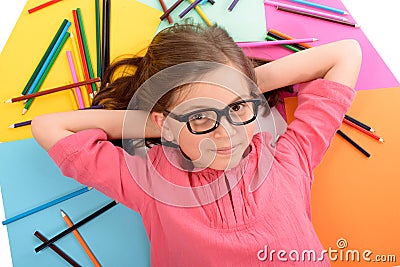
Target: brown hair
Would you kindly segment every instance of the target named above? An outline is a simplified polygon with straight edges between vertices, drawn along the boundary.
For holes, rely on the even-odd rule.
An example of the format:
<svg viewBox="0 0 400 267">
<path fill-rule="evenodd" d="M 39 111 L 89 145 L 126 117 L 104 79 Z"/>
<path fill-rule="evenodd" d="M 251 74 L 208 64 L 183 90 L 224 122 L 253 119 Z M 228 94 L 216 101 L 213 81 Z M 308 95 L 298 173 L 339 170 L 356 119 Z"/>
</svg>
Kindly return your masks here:
<svg viewBox="0 0 400 267">
<path fill-rule="evenodd" d="M 253 63 L 236 44 L 226 31 L 217 26 L 208 27 L 204 27 L 200 25 L 187 24 L 175 25 L 160 31 L 153 39 L 144 57 L 133 56 L 122 58 L 112 63 L 104 74 L 99 92 L 93 100 L 93 105 L 103 104 L 106 109 L 126 109 L 132 97 L 136 91 L 145 81 L 158 72 L 169 67 L 186 62 L 201 61 L 210 61 L 225 64 L 232 64 L 256 84 L 256 80 Z M 161 108 L 169 108 L 172 90 L 159 100 L 157 105 L 154 107 L 154 111 L 162 112 Z M 265 94 L 268 104 L 272 107 L 278 102 L 278 91 L 274 90 Z"/>
</svg>

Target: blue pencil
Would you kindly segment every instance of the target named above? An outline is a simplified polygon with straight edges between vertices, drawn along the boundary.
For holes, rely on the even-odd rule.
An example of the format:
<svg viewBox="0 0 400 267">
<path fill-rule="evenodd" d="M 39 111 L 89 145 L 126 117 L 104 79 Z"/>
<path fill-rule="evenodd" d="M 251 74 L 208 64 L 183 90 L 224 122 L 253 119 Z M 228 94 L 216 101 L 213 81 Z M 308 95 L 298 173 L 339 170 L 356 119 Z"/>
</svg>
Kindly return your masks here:
<svg viewBox="0 0 400 267">
<path fill-rule="evenodd" d="M 8 219 L 2 222 L 3 226 L 16 221 L 30 215 L 55 205 L 62 202 L 79 195 L 84 193 L 87 192 L 93 188 L 90 187 L 85 187 L 83 188 L 63 196 L 44 204 L 24 212 Z"/>
<path fill-rule="evenodd" d="M 198 4 L 203 0 L 196 0 L 191 4 L 183 11 L 179 14 L 179 18 L 182 18 L 191 10 Z"/>
<path fill-rule="evenodd" d="M 294 2 L 310 6 L 317 8 L 326 10 L 337 13 L 344 15 L 347 15 L 348 13 L 346 11 L 339 9 L 323 5 L 307 1 L 303 0 L 292 0 L 290 1 Z"/>
<path fill-rule="evenodd" d="M 68 21 L 65 26 L 58 39 L 48 56 L 42 67 L 31 86 L 28 91 L 27 94 L 30 94 L 34 92 L 35 88 L 38 84 L 51 60 L 61 43 L 68 29 L 71 24 L 72 23 Z"/>
</svg>

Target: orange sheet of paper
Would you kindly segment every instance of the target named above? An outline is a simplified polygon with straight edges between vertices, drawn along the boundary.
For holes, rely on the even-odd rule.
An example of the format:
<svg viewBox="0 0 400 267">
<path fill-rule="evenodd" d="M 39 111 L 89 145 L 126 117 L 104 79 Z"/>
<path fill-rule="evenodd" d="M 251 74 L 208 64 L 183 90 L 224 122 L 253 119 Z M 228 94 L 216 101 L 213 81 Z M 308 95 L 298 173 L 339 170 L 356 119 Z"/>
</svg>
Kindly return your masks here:
<svg viewBox="0 0 400 267">
<path fill-rule="evenodd" d="M 68 32 L 75 32 L 73 21 L 72 10 L 79 7 L 81 11 L 92 65 L 96 74 L 96 47 L 95 24 L 95 2 L 74 0 L 62 1 L 31 14 L 27 10 L 42 3 L 42 0 L 29 0 L 21 14 L 17 23 L 0 57 L 0 70 L 2 74 L 0 96 L 0 142 L 23 139 L 32 137 L 29 126 L 9 130 L 8 126 L 15 123 L 30 120 L 40 114 L 77 109 L 72 90 L 65 91 L 39 97 L 35 100 L 27 113 L 22 116 L 23 102 L 9 104 L 4 104 L 5 100 L 19 96 L 35 69 L 64 19 L 68 19 L 72 23 Z M 112 2 L 111 10 L 110 39 L 110 61 L 123 54 L 135 54 L 144 51 L 154 35 L 159 25 L 162 12 L 133 0 L 120 0 Z M 73 50 L 71 39 L 64 46 L 41 87 L 40 91 L 68 84 L 73 83 L 66 55 L 67 50 Z M 76 55 L 74 54 L 75 65 L 81 61 L 76 61 Z M 86 90 L 82 86 L 81 90 L 86 94 Z"/>
<path fill-rule="evenodd" d="M 322 162 L 315 170 L 315 179 L 312 190 L 312 201 L 313 223 L 317 233 L 325 249 L 337 250 L 332 255 L 332 266 L 389 266 L 400 265 L 393 262 L 393 254 L 396 258 L 398 264 L 400 260 L 400 214 L 398 210 L 400 206 L 399 192 L 400 188 L 400 170 L 399 166 L 400 136 L 400 126 L 398 117 L 400 113 L 400 88 L 387 88 L 364 91 L 358 91 L 356 98 L 347 114 L 370 126 L 375 129 L 377 134 L 385 140 L 383 144 L 347 125 L 342 125 L 341 130 L 371 154 L 371 158 L 367 158 L 342 138 L 336 135 Z M 297 104 L 297 98 L 286 98 L 285 103 L 289 122 L 293 120 L 293 114 Z M 356 256 L 351 256 L 354 250 L 358 251 L 360 258 L 358 262 Z M 367 250 L 371 251 L 370 255 L 363 259 L 363 253 L 370 254 Z M 347 246 L 341 249 L 345 239 Z M 386 262 L 377 262 L 385 258 Z"/>
</svg>

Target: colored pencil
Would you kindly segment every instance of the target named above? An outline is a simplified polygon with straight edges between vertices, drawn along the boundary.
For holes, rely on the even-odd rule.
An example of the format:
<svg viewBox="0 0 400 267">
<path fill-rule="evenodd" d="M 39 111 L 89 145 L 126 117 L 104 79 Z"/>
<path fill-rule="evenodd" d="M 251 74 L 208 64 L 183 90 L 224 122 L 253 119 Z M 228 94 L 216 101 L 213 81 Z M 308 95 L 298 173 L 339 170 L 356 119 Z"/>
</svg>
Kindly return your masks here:
<svg viewBox="0 0 400 267">
<path fill-rule="evenodd" d="M 202 19 L 208 26 L 212 26 L 213 24 L 203 11 L 198 4 L 197 6 L 196 4 L 195 9 L 196 11 Z M 194 0 L 189 0 L 191 4 L 192 2 L 193 4 Z"/>
<path fill-rule="evenodd" d="M 96 43 L 97 67 L 97 77 L 102 77 L 101 72 L 101 33 L 100 22 L 101 18 L 100 13 L 100 0 L 95 0 L 95 11 L 96 31 Z"/>
<path fill-rule="evenodd" d="M 228 11 L 232 11 L 239 1 L 240 0 L 233 0 L 233 1 L 229 7 L 228 6 Z"/>
<path fill-rule="evenodd" d="M 66 53 L 68 60 L 69 65 L 71 74 L 73 79 L 73 82 L 77 84 L 78 80 L 75 68 L 72 57 L 71 53 L 72 52 L 68 50 Z M 83 101 L 81 92 L 80 87 L 75 87 L 75 90 L 78 101 L 78 105 L 80 109 L 84 108 L 85 107 Z"/>
<path fill-rule="evenodd" d="M 41 96 L 65 90 L 74 88 L 80 86 L 86 85 L 95 82 L 99 82 L 101 78 L 96 78 L 88 80 L 87 80 L 67 85 L 54 88 L 42 91 L 35 93 L 9 99 L 4 102 L 6 103 L 12 103 Z"/>
<path fill-rule="evenodd" d="M 294 37 L 290 36 L 279 31 L 275 29 L 271 28 L 270 28 L 268 32 L 269 33 L 274 34 L 280 36 L 285 39 L 295 39 Z M 312 48 L 312 46 L 306 43 L 300 43 L 298 44 L 306 48 Z"/>
<path fill-rule="evenodd" d="M 92 262 L 93 262 L 94 266 L 99 267 L 101 266 L 97 259 L 93 253 L 90 249 L 85 241 L 77 229 L 76 229 L 72 231 L 74 235 L 86 253 Z M 72 227 L 74 225 L 73 223 L 67 214 L 62 210 L 60 210 L 62 217 L 66 223 L 68 227 Z"/>
<path fill-rule="evenodd" d="M 30 93 L 27 94 L 32 94 L 38 92 L 40 87 L 43 83 L 47 75 L 58 56 L 61 50 L 69 37 L 70 34 L 67 31 L 62 40 L 62 41 L 53 56 L 50 62 L 47 66 L 44 72 L 44 73 L 38 83 L 36 88 Z M 22 115 L 24 115 L 28 110 L 32 104 L 34 99 L 35 98 L 30 98 L 26 103 L 22 112 Z"/>
<path fill-rule="evenodd" d="M 21 94 L 23 95 L 27 93 L 32 84 L 37 76 L 37 75 L 41 69 L 44 63 L 48 57 L 58 39 L 66 25 L 68 21 L 67 19 L 64 19 L 62 23 L 51 42 L 44 54 L 39 63 L 34 71 L 34 72 L 28 81 Z"/>
<path fill-rule="evenodd" d="M 270 32 L 267 32 L 267 35 L 276 39 L 277 40 L 294 40 L 292 39 L 286 39 L 278 35 L 274 34 Z M 304 50 L 307 49 L 307 48 L 303 46 L 298 43 L 295 43 L 290 45 L 300 50 Z"/>
<path fill-rule="evenodd" d="M 292 5 L 282 3 L 273 1 L 265 0 L 264 3 L 269 5 L 273 5 L 277 7 L 291 9 L 291 10 L 295 10 L 300 12 L 304 12 L 308 14 L 316 15 L 317 16 L 321 16 L 332 19 L 343 21 L 348 21 L 348 19 L 342 16 L 334 15 L 333 15 L 329 13 L 317 11 L 300 7 Z"/>
<path fill-rule="evenodd" d="M 103 76 L 110 63 L 110 19 L 111 5 L 110 0 L 103 0 L 103 15 L 102 28 L 103 32 L 102 37 L 102 69 L 101 71 Z"/>
<path fill-rule="evenodd" d="M 29 15 L 30 14 L 34 12 L 44 8 L 61 1 L 62 0 L 52 0 L 30 9 L 28 11 Z"/>
<path fill-rule="evenodd" d="M 282 45 L 284 47 L 294 52 L 297 52 L 301 51 L 301 50 L 294 47 L 290 45 L 284 45 L 286 44 Z M 272 37 L 267 35 L 266 38 L 267 40 L 272 41 L 276 41 L 278 40 Z"/>
<path fill-rule="evenodd" d="M 354 128 L 360 131 L 377 140 L 380 142 L 384 142 L 384 140 L 380 137 L 376 135 L 370 131 L 367 130 L 361 127 L 356 124 L 345 118 L 343 121 L 344 123 L 349 125 Z"/>
<path fill-rule="evenodd" d="M 194 1 L 185 9 L 179 14 L 179 18 L 182 18 L 188 13 L 198 4 L 202 1 L 200 0 L 196 0 Z"/>
<path fill-rule="evenodd" d="M 72 266 L 77 267 L 81 267 L 81 265 L 80 265 L 63 251 L 55 245 L 53 244 L 49 245 L 49 247 L 55 252 Z M 43 242 L 47 242 L 48 241 L 47 238 L 38 231 L 35 231 L 34 234 L 37 237 Z"/>
<path fill-rule="evenodd" d="M 348 115 L 346 113 L 345 118 L 346 119 L 354 123 L 367 130 L 368 131 L 375 132 L 375 130 L 369 126 Z"/>
<path fill-rule="evenodd" d="M 243 48 L 262 47 L 272 45 L 276 45 L 293 44 L 297 44 L 301 42 L 313 42 L 319 40 L 315 38 L 304 38 L 300 39 L 282 40 L 271 41 L 259 42 L 238 42 L 237 45 Z"/>
<path fill-rule="evenodd" d="M 164 1 L 163 0 L 159 0 L 159 2 L 164 12 L 168 11 L 167 10 L 167 8 Z M 173 23 L 172 19 L 170 15 L 169 16 L 168 14 L 167 19 L 170 25 L 171 24 Z"/>
<path fill-rule="evenodd" d="M 52 60 L 54 56 L 54 55 L 62 42 L 64 37 L 66 34 L 68 29 L 71 24 L 71 22 L 67 21 L 56 42 L 52 48 L 48 56 L 42 66 L 35 79 L 30 87 L 27 91 L 26 93 L 29 94 L 39 89 L 39 88 L 38 84 L 42 77 L 43 76 L 45 76 L 44 73 L 46 69 Z"/>
<path fill-rule="evenodd" d="M 208 0 L 209 3 L 213 5 L 215 4 L 215 1 L 213 0 Z M 205 2 L 207 2 L 206 0 Z"/>
<path fill-rule="evenodd" d="M 16 128 L 29 125 L 31 124 L 31 120 L 26 121 L 17 123 L 15 123 L 9 126 L 8 128 Z"/>
<path fill-rule="evenodd" d="M 26 211 L 10 218 L 2 222 L 3 226 L 28 216 L 45 209 L 72 198 L 81 194 L 87 192 L 93 188 L 90 187 L 85 187 L 65 195 L 53 200 L 41 205 Z"/>
<path fill-rule="evenodd" d="M 169 16 L 171 12 L 175 10 L 184 0 L 178 0 L 168 9 L 164 13 L 160 18 L 160 20 L 163 20 Z"/>
<path fill-rule="evenodd" d="M 362 153 L 367 157 L 370 157 L 370 154 L 365 150 L 349 137 L 344 133 L 340 130 L 337 130 L 337 133 L 352 145 L 358 150 Z"/>
<path fill-rule="evenodd" d="M 100 215 L 108 210 L 117 204 L 117 202 L 115 201 L 110 202 L 110 203 L 91 214 L 75 224 L 73 226 L 66 229 L 47 241 L 35 248 L 35 252 L 37 253 L 51 244 L 52 244 L 63 237 L 70 233 L 74 230 L 79 228 L 81 226 Z"/>
<path fill-rule="evenodd" d="M 89 80 L 90 78 L 87 62 L 85 53 L 83 45 L 82 37 L 78 18 L 76 10 L 72 10 L 76 35 L 76 39 L 77 41 L 80 54 L 81 61 L 83 68 L 84 72 L 84 76 L 86 80 Z M 93 97 L 93 89 L 91 84 L 90 83 L 87 87 L 88 92 L 91 97 Z"/>
<path fill-rule="evenodd" d="M 277 7 L 277 10 L 283 11 L 295 14 L 306 16 L 310 17 L 327 21 L 336 23 L 353 27 L 357 28 L 361 27 L 358 24 L 346 21 L 343 21 L 325 17 L 323 16 L 316 15 L 305 12 L 300 11 L 292 9 L 281 7 Z"/>
<path fill-rule="evenodd" d="M 82 42 L 84 50 L 86 62 L 88 67 L 89 74 L 89 78 L 91 79 L 95 77 L 92 65 L 91 60 L 89 49 L 88 47 L 86 35 L 81 10 L 82 9 L 78 8 L 76 10 L 79 26 L 81 34 Z M 97 91 L 97 87 L 95 83 L 92 85 L 93 92 L 96 93 Z"/>
<path fill-rule="evenodd" d="M 329 11 L 337 13 L 344 15 L 346 15 L 349 13 L 343 10 L 331 7 L 324 5 L 311 2 L 303 0 L 292 0 L 290 1 L 295 2 L 301 4 L 302 4 L 313 7 Z"/>
</svg>

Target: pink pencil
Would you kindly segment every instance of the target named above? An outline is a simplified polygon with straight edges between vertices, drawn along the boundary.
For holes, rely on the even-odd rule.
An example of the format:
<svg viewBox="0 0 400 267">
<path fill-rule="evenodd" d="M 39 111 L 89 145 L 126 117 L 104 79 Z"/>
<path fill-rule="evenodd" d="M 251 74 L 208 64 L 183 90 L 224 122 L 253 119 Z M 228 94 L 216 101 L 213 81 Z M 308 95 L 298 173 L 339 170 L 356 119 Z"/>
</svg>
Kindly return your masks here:
<svg viewBox="0 0 400 267">
<path fill-rule="evenodd" d="M 76 83 L 78 82 L 78 78 L 77 77 L 75 68 L 72 57 L 71 52 L 72 51 L 68 51 L 70 50 L 66 51 L 67 56 L 71 73 L 72 74 L 73 82 Z M 81 109 L 85 108 L 82 97 L 81 92 L 79 87 L 75 87 L 75 91 L 78 99 L 79 107 Z"/>
<path fill-rule="evenodd" d="M 348 19 L 342 16 L 339 16 L 323 12 L 313 10 L 300 7 L 286 4 L 278 2 L 271 1 L 267 0 L 265 0 L 264 3 L 265 4 L 281 7 L 293 9 L 295 10 L 309 13 L 334 19 L 344 21 L 348 21 Z"/>
<path fill-rule="evenodd" d="M 33 8 L 29 9 L 28 12 L 30 14 L 34 12 L 44 8 L 53 4 L 62 1 L 60 0 L 52 0 L 50 1 L 49 1 Z"/>
<path fill-rule="evenodd" d="M 275 45 L 294 44 L 312 42 L 319 40 L 315 38 L 304 38 L 303 39 L 299 39 L 281 40 L 273 41 L 253 42 L 241 42 L 237 43 L 238 46 L 244 48 L 262 47 L 264 46 Z"/>
</svg>

